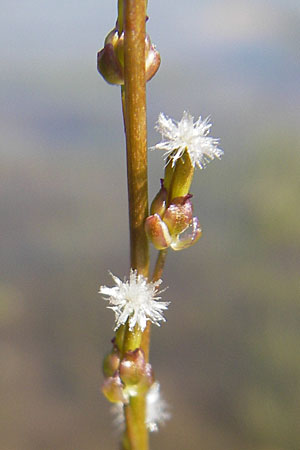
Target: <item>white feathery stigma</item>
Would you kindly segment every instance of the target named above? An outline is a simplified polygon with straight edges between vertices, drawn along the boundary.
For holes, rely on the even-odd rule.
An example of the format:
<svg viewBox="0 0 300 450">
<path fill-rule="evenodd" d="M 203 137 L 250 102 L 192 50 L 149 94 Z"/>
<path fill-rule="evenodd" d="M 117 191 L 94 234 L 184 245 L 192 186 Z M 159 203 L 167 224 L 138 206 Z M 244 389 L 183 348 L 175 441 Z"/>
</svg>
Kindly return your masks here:
<svg viewBox="0 0 300 450">
<path fill-rule="evenodd" d="M 146 401 L 146 423 L 147 427 L 150 432 L 155 432 L 159 430 L 158 424 L 164 425 L 165 421 L 169 420 L 171 416 L 169 410 L 168 405 L 162 397 L 160 393 L 160 385 L 158 382 L 154 382 L 150 388 L 147 394 Z"/>
<path fill-rule="evenodd" d="M 205 168 L 210 161 L 216 158 L 220 159 L 224 152 L 222 149 L 218 148 L 219 140 L 208 136 L 211 127 L 210 116 L 202 120 L 201 115 L 194 124 L 194 118 L 188 112 L 184 111 L 182 119 L 178 122 L 172 119 L 167 117 L 160 112 L 155 129 L 162 134 L 162 141 L 150 149 L 166 150 L 164 156 L 167 161 L 172 160 L 172 167 L 174 167 L 177 160 L 181 158 L 186 149 L 193 166 L 197 166 L 201 169 Z"/>
<path fill-rule="evenodd" d="M 163 399 L 160 393 L 160 386 L 159 382 L 154 382 L 147 393 L 146 398 L 146 423 L 147 429 L 151 432 L 157 432 L 159 429 L 159 425 L 164 425 L 165 422 L 170 419 L 171 416 L 167 402 Z M 111 411 L 114 416 L 114 420 L 113 421 L 117 429 L 121 432 L 124 430 L 125 425 L 124 418 L 123 403 L 114 403 L 111 408 Z"/>
<path fill-rule="evenodd" d="M 103 295 L 104 300 L 110 302 L 108 308 L 113 310 L 115 314 L 116 325 L 114 330 L 116 330 L 128 320 L 130 332 L 137 324 L 142 331 L 144 331 L 147 321 L 151 321 L 154 324 L 160 326 L 160 321 L 167 321 L 161 312 L 166 310 L 170 302 L 165 302 L 157 301 L 161 299 L 159 295 L 162 291 L 157 290 L 158 286 L 162 283 L 162 279 L 151 283 L 142 275 L 138 274 L 136 270 L 131 270 L 129 280 L 122 281 L 111 273 L 116 286 L 110 288 L 105 286 L 100 287 L 99 293 Z"/>
</svg>

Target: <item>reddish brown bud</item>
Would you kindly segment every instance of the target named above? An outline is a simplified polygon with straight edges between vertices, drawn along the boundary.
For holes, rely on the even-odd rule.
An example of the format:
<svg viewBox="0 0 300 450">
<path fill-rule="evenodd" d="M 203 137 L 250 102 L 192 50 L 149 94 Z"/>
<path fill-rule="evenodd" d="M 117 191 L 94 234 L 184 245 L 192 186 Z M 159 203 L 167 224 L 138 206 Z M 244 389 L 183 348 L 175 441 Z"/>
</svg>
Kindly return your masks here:
<svg viewBox="0 0 300 450">
<path fill-rule="evenodd" d="M 168 227 L 171 236 L 176 236 L 184 231 L 190 224 L 192 220 L 193 208 L 191 200 L 192 194 L 188 194 L 183 197 L 178 197 L 173 199 L 172 202 L 167 209 L 164 215 L 163 220 Z"/>
<path fill-rule="evenodd" d="M 156 73 L 159 68 L 161 60 L 159 52 L 156 49 L 155 45 L 152 44 L 150 38 L 148 34 L 146 34 L 145 44 L 146 56 L 146 81 L 149 81 Z"/>
<path fill-rule="evenodd" d="M 125 354 L 123 359 L 120 364 L 120 377 L 125 386 L 126 391 L 131 395 L 135 394 L 138 392 L 146 392 L 153 382 L 154 378 L 152 368 L 150 364 L 146 363 L 144 353 L 141 349 L 137 349 L 134 351 L 130 351 Z"/>
<path fill-rule="evenodd" d="M 117 27 L 108 33 L 104 43 L 104 47 L 97 55 L 97 66 L 99 72 L 108 83 L 113 84 L 120 85 L 124 84 L 124 33 L 119 34 Z M 145 42 L 145 52 L 146 58 L 145 63 L 146 81 L 150 80 L 158 70 L 160 63 L 160 56 L 154 45 L 152 45 L 149 35 L 146 35 Z"/>
<path fill-rule="evenodd" d="M 161 218 L 157 213 L 148 217 L 145 222 L 145 230 L 148 237 L 156 248 L 160 250 L 168 248 L 171 242 L 171 237 L 167 225 L 163 222 Z"/>
<path fill-rule="evenodd" d="M 123 69 L 120 63 L 116 57 L 113 45 L 108 42 L 102 50 L 98 52 L 97 57 L 97 67 L 99 72 L 103 77 L 109 84 L 120 85 L 124 83 Z"/>
<path fill-rule="evenodd" d="M 137 350 L 127 352 L 122 360 L 120 364 L 120 377 L 125 385 L 133 385 L 139 383 L 141 379 L 145 374 L 145 370 L 146 364 L 144 356 L 144 352 L 140 349 L 135 349 Z"/>
</svg>

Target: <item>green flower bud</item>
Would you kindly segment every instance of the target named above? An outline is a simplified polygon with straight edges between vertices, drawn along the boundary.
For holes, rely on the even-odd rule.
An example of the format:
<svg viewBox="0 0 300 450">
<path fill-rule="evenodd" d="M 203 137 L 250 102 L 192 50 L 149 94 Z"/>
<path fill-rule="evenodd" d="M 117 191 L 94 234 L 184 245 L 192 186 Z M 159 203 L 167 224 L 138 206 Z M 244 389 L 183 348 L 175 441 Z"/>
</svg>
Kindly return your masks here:
<svg viewBox="0 0 300 450">
<path fill-rule="evenodd" d="M 155 214 L 148 217 L 145 222 L 145 230 L 148 238 L 158 250 L 160 250 L 168 248 L 172 240 L 166 224 L 162 220 L 158 214 Z"/>
<path fill-rule="evenodd" d="M 191 246 L 197 242 L 202 235 L 202 230 L 199 221 L 197 217 L 194 217 L 191 223 L 187 229 L 176 237 L 176 238 L 172 240 L 171 245 L 170 245 L 172 249 L 177 251 L 182 250 Z"/>
<path fill-rule="evenodd" d="M 161 216 L 162 217 L 165 212 L 167 203 L 168 192 L 164 186 L 164 180 L 162 179 L 160 180 L 161 184 L 161 188 L 157 194 L 152 202 L 150 210 L 150 214 L 152 215 L 157 214 Z"/>
<path fill-rule="evenodd" d="M 164 215 L 163 220 L 166 224 L 172 237 L 176 236 L 184 231 L 190 224 L 192 220 L 193 210 L 191 199 L 192 195 L 188 194 L 183 197 L 178 197 L 173 199 L 172 202 L 167 209 Z"/>
<path fill-rule="evenodd" d="M 169 201 L 177 197 L 182 197 L 188 194 L 190 189 L 194 173 L 194 167 L 192 163 L 189 155 L 187 151 L 185 151 L 180 159 L 177 160 L 175 166 L 171 184 L 170 191 Z"/>
<path fill-rule="evenodd" d="M 128 397 L 125 393 L 124 391 L 124 387 L 118 373 L 116 372 L 114 376 L 106 378 L 103 385 L 102 390 L 103 393 L 108 400 L 113 403 L 117 403 L 121 402 L 125 404 L 129 403 L 128 402 Z"/>
</svg>

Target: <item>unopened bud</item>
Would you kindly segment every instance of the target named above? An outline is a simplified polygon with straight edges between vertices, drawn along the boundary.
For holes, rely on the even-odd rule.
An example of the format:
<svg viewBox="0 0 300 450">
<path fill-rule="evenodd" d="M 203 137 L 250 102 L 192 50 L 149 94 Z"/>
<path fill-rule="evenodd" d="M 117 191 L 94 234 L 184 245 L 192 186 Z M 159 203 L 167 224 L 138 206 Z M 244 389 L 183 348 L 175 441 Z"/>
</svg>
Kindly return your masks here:
<svg viewBox="0 0 300 450">
<path fill-rule="evenodd" d="M 145 68 L 146 72 L 146 81 L 149 81 L 156 73 L 159 68 L 161 60 L 160 55 L 155 46 L 151 42 L 150 38 L 148 34 L 146 34 L 145 42 L 146 60 L 146 64 Z"/>
<path fill-rule="evenodd" d="M 165 213 L 167 201 L 168 193 L 165 187 L 164 186 L 164 181 L 165 180 L 161 179 L 161 187 L 159 191 L 152 202 L 150 210 L 150 214 L 152 215 L 157 214 L 162 217 L 164 213 Z"/>
<path fill-rule="evenodd" d="M 191 199 L 192 195 L 188 194 L 183 197 L 174 198 L 164 214 L 163 220 L 168 227 L 171 236 L 175 236 L 183 232 L 190 224 L 192 220 L 193 210 Z"/>
<path fill-rule="evenodd" d="M 103 385 L 102 390 L 103 393 L 108 400 L 113 403 L 117 403 L 121 402 L 125 404 L 129 403 L 128 402 L 128 397 L 125 393 L 124 391 L 124 387 L 118 373 L 117 372 L 114 376 L 106 378 Z"/>
<path fill-rule="evenodd" d="M 182 250 L 191 246 L 197 242 L 202 235 L 202 230 L 199 221 L 197 217 L 193 217 L 191 224 L 189 226 L 185 231 L 180 234 L 172 241 L 171 246 L 172 249 L 177 251 Z"/>
<path fill-rule="evenodd" d="M 174 172 L 172 177 L 170 197 L 170 201 L 175 198 L 184 196 L 189 193 L 190 188 L 192 181 L 194 173 L 194 167 L 192 163 L 189 155 L 187 151 L 184 151 L 182 157 L 177 160 L 174 168 Z M 169 161 L 168 165 L 171 163 Z"/>
<path fill-rule="evenodd" d="M 127 352 L 122 360 L 120 364 L 120 377 L 125 385 L 133 385 L 138 383 L 144 375 L 145 371 L 146 362 L 145 361 L 144 352 L 139 348 L 135 350 Z"/>
<path fill-rule="evenodd" d="M 118 85 L 122 85 L 124 82 L 123 68 L 121 66 L 117 58 L 116 57 L 113 45 L 108 42 L 102 50 L 98 52 L 97 57 L 97 67 L 99 72 L 103 77 L 109 84 Z"/>
<path fill-rule="evenodd" d="M 99 72 L 108 83 L 116 85 L 124 85 L 124 32 L 120 33 L 117 28 L 115 28 L 109 32 L 104 43 L 104 47 L 97 55 L 97 67 Z M 149 81 L 157 71 L 160 65 L 160 54 L 152 44 L 149 36 L 147 33 L 145 40 L 145 67 L 146 81 Z"/>
<path fill-rule="evenodd" d="M 157 213 L 148 217 L 145 222 L 145 229 L 147 236 L 158 250 L 162 250 L 168 248 L 170 244 L 172 239 L 168 230 L 167 225 L 163 222 L 161 218 Z"/>
<path fill-rule="evenodd" d="M 106 377 L 110 377 L 114 375 L 117 370 L 118 370 L 120 362 L 120 356 L 119 351 L 115 347 L 110 353 L 106 355 L 103 361 L 103 372 Z"/>
<path fill-rule="evenodd" d="M 139 393 L 146 392 L 153 383 L 154 381 L 154 377 L 151 364 L 145 362 L 144 352 L 140 349 L 136 349 L 135 351 L 130 351 L 125 354 L 123 359 L 120 364 L 120 377 L 125 386 L 125 392 L 129 394 L 127 395 L 134 396 Z"/>
</svg>

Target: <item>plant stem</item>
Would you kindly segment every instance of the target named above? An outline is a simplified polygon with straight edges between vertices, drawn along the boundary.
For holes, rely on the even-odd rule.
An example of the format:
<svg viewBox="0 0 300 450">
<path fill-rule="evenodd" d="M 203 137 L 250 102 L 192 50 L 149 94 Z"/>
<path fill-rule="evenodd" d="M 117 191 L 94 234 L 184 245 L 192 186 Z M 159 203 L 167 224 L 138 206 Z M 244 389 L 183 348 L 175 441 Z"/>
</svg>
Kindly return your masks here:
<svg viewBox="0 0 300 450">
<path fill-rule="evenodd" d="M 145 48 L 146 0 L 123 0 L 124 54 L 124 88 L 122 88 L 122 101 L 126 138 L 127 168 L 129 211 L 130 241 L 130 256 L 131 268 L 137 269 L 138 273 L 148 278 L 149 268 L 149 253 L 148 242 L 144 228 L 144 221 L 148 214 L 147 151 L 146 106 Z M 148 450 L 148 434 L 145 422 L 146 406 L 145 393 L 130 397 L 129 404 L 125 406 L 126 438 L 126 446 L 133 450 Z M 126 323 L 123 347 L 123 352 L 132 347 L 134 341 Z"/>
<path fill-rule="evenodd" d="M 144 450 L 148 449 L 148 435 L 145 424 L 145 419 L 146 401 L 145 396 L 140 396 L 130 397 L 130 403 L 124 407 L 125 416 L 127 441 L 130 446 L 130 450 Z M 141 429 L 145 428 L 146 433 L 141 433 Z"/>
<path fill-rule="evenodd" d="M 148 213 L 147 155 L 146 103 L 145 55 L 145 29 L 146 7 L 145 0 L 125 0 L 124 5 L 124 43 L 125 113 L 127 160 L 127 166 L 129 209 L 131 266 L 147 278 L 149 269 L 149 255 L 148 242 L 144 228 L 144 221 Z"/>
</svg>

